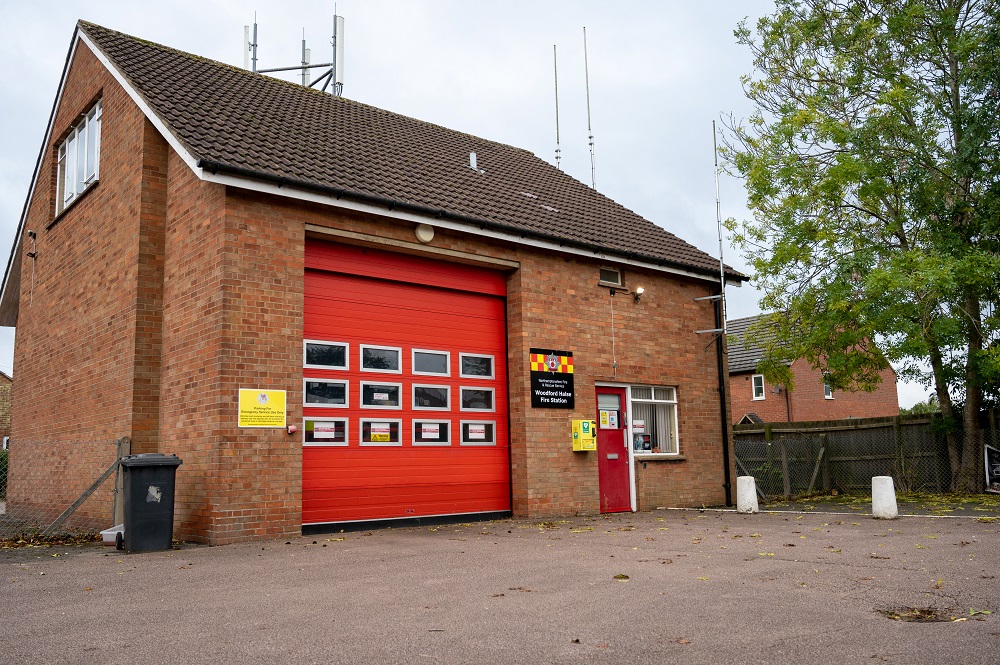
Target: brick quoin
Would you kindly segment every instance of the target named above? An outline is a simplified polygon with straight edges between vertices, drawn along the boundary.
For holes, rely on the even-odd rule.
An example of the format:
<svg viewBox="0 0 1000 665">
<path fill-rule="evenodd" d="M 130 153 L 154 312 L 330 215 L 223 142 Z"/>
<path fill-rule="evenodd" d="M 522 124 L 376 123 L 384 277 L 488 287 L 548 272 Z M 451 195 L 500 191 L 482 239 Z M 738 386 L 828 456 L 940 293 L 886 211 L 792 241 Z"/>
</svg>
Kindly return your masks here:
<svg viewBox="0 0 1000 665">
<path fill-rule="evenodd" d="M 288 423 L 302 423 L 303 254 L 307 235 L 333 242 L 363 242 L 361 235 L 414 252 L 443 250 L 517 263 L 507 274 L 507 324 L 513 514 L 529 518 L 600 512 L 597 453 L 572 453 L 571 420 L 596 418 L 596 381 L 677 387 L 680 458 L 637 461 L 635 471 L 638 509 L 723 504 L 723 443 L 715 346 L 693 331 L 715 328 L 713 303 L 694 299 L 714 294 L 716 283 L 440 229 L 427 249 L 414 244 L 414 223 L 387 216 L 345 210 L 199 180 L 86 47 L 75 50 L 25 227 L 39 232 L 33 288 L 29 261 L 22 270 L 13 407 L 11 497 L 30 496 L 31 466 L 54 468 L 57 457 L 68 475 L 87 485 L 114 459 L 114 439 L 129 435 L 135 452 L 177 454 L 184 462 L 177 470 L 175 537 L 216 544 L 295 535 L 301 531 L 302 438 L 279 429 L 241 429 L 236 426 L 239 388 L 287 390 Z M 104 104 L 100 181 L 54 221 L 56 151 L 63 136 L 98 97 Z M 573 351 L 577 405 L 571 410 L 530 408 L 528 353 L 531 346 Z M 640 303 L 620 294 L 614 299 L 616 369 L 613 365 L 610 290 L 597 284 L 600 266 L 619 266 L 628 288 L 646 287 Z M 42 500 L 73 501 L 79 490 L 68 489 Z M 85 446 L 102 450 L 100 459 L 75 455 Z"/>
</svg>

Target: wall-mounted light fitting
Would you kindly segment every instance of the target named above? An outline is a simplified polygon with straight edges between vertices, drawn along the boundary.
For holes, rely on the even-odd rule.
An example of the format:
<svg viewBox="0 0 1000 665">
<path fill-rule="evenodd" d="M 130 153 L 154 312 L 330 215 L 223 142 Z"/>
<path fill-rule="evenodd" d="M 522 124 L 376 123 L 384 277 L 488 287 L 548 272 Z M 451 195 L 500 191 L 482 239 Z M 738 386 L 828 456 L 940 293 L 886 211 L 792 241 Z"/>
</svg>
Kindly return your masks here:
<svg viewBox="0 0 1000 665">
<path fill-rule="evenodd" d="M 639 303 L 642 295 L 645 291 L 644 287 L 638 286 L 634 292 L 624 288 L 610 288 L 609 291 L 610 295 L 613 297 L 619 292 L 633 296 L 634 302 Z"/>
</svg>

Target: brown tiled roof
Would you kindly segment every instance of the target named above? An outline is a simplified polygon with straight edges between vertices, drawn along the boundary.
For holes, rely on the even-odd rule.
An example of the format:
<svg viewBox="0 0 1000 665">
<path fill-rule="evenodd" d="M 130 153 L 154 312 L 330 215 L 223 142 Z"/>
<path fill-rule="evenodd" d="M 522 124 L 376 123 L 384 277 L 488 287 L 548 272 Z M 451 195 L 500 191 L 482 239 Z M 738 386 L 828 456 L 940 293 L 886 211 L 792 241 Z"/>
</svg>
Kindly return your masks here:
<svg viewBox="0 0 1000 665">
<path fill-rule="evenodd" d="M 281 181 L 293 186 L 340 193 L 364 201 L 378 201 L 471 223 L 482 223 L 510 233 L 561 242 L 634 259 L 680 267 L 707 275 L 718 274 L 718 260 L 597 192 L 525 150 L 487 140 L 159 45 L 81 21 L 78 28 L 103 52 L 185 149 L 207 170 L 227 172 L 248 178 Z M 476 152 L 479 171 L 469 167 L 469 152 Z M 736 270 L 726 270 L 731 279 L 744 279 Z"/>
</svg>

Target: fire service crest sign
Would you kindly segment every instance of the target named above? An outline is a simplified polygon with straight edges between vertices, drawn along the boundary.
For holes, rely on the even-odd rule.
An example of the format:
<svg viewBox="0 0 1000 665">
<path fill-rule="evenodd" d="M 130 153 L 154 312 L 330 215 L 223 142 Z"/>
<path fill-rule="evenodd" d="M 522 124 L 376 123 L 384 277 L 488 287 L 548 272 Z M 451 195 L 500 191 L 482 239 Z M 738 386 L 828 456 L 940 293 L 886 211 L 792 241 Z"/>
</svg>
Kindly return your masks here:
<svg viewBox="0 0 1000 665">
<path fill-rule="evenodd" d="M 573 353 L 569 351 L 546 349 L 529 348 L 531 403 L 533 408 L 561 408 L 570 409 L 574 408 L 574 374 Z"/>
</svg>

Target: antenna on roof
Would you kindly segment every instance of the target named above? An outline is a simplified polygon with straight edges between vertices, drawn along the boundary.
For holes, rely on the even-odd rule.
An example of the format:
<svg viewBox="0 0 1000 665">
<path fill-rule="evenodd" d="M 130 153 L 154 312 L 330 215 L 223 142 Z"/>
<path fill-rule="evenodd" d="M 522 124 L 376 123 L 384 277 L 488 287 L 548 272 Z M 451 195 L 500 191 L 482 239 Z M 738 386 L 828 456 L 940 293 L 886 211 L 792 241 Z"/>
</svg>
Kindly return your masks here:
<svg viewBox="0 0 1000 665">
<path fill-rule="evenodd" d="M 333 61 L 325 63 L 311 64 L 311 50 L 306 47 L 305 32 L 304 28 L 301 44 L 301 62 L 293 66 L 262 69 L 257 70 L 257 26 L 254 22 L 253 43 L 250 42 L 249 26 L 245 26 L 245 41 L 244 68 L 250 69 L 249 54 L 253 54 L 253 71 L 257 73 L 269 73 L 291 71 L 300 71 L 300 79 L 303 86 L 314 87 L 323 82 L 323 92 L 333 83 L 331 92 L 336 96 L 340 96 L 343 90 L 344 50 L 343 46 L 344 18 L 336 15 L 333 18 L 333 34 L 331 43 L 333 47 Z M 309 83 L 309 69 L 328 68 L 317 78 Z"/>
<path fill-rule="evenodd" d="M 585 70 L 586 96 L 587 104 L 588 129 L 588 133 L 591 161 L 592 189 L 596 189 L 596 169 L 594 147 L 594 139 L 591 127 L 590 98 L 589 93 L 589 70 L 587 56 L 586 27 L 583 28 L 584 46 Z"/>
<path fill-rule="evenodd" d="M 344 18 L 336 15 L 335 14 L 333 24 L 332 52 L 333 56 L 331 71 L 331 80 L 333 83 L 332 95 L 336 96 L 342 96 L 344 73 L 344 48 L 343 44 L 344 24 Z"/>
<path fill-rule="evenodd" d="M 309 66 L 311 55 L 311 50 L 306 47 L 305 30 L 303 27 L 303 34 L 301 50 L 302 65 L 301 76 L 301 84 L 307 87 L 309 80 L 308 76 L 309 72 Z"/>
<path fill-rule="evenodd" d="M 712 123 L 713 129 L 713 143 L 715 171 L 716 204 L 718 239 L 719 243 L 720 275 L 720 292 L 722 313 L 721 315 L 723 335 L 727 334 L 725 288 L 726 284 L 725 279 L 725 267 L 723 259 L 723 240 L 722 231 L 721 208 L 719 189 L 719 174 L 717 140 L 717 131 L 714 119 Z"/>
<path fill-rule="evenodd" d="M 561 170 L 561 166 L 560 162 L 561 158 L 561 154 L 559 130 L 558 86 L 557 60 L 556 49 L 556 45 L 553 46 L 554 70 L 555 92 L 555 116 L 556 140 L 555 157 L 557 169 Z"/>
<path fill-rule="evenodd" d="M 253 38 L 251 42 L 250 37 L 250 26 L 244 25 L 244 69 L 250 69 L 251 57 L 252 53 L 252 71 L 257 72 L 257 48 L 258 46 L 257 31 L 256 12 L 253 27 Z"/>
</svg>

